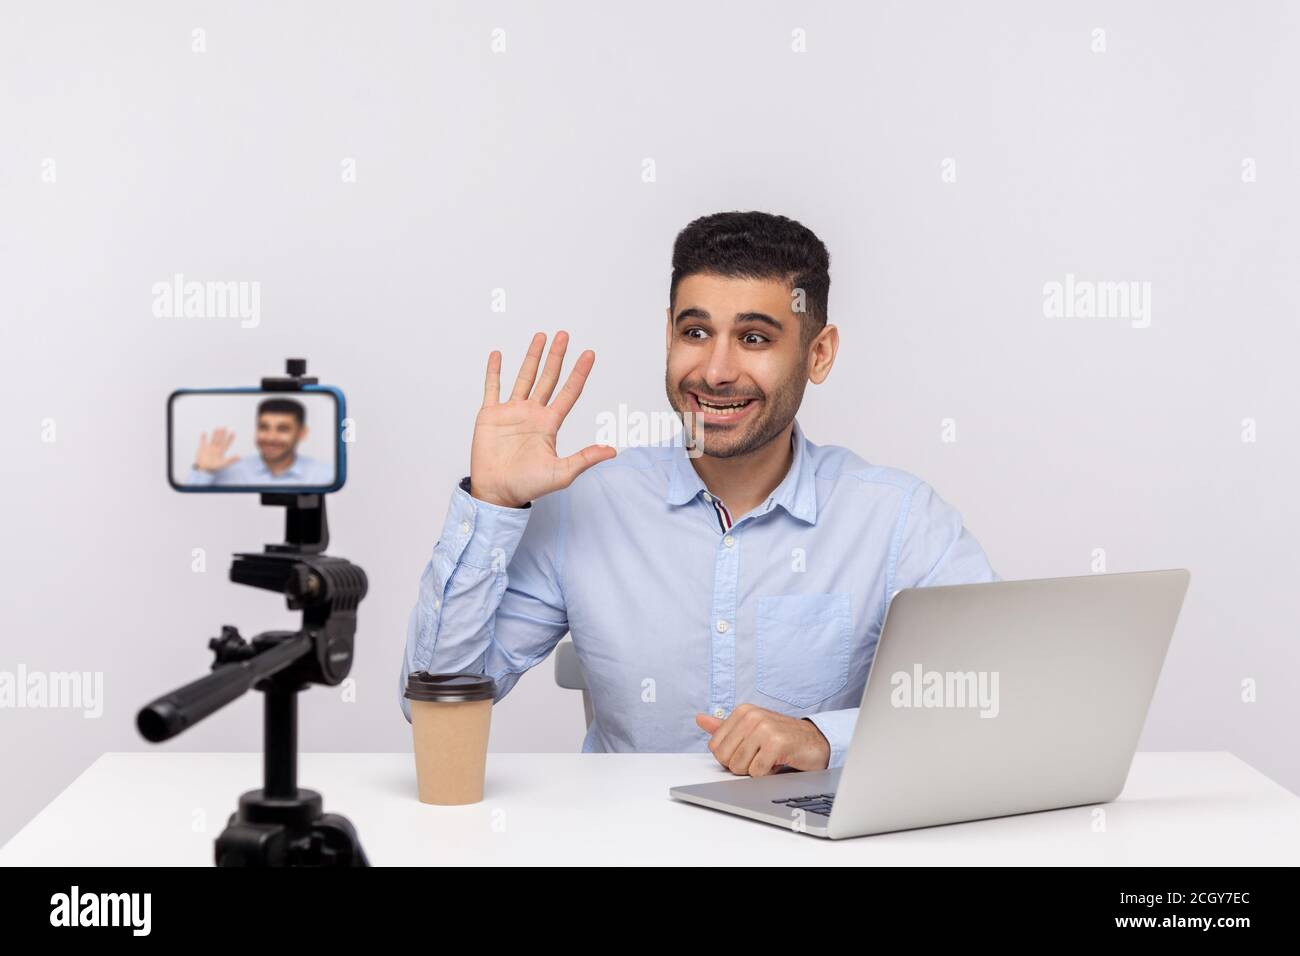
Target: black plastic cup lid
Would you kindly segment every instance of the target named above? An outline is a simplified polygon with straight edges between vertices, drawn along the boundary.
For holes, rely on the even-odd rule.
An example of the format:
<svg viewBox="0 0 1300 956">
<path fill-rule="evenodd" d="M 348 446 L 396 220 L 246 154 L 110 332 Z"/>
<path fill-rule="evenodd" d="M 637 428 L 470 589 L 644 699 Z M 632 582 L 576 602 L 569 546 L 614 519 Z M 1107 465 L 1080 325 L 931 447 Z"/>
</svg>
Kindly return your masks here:
<svg viewBox="0 0 1300 956">
<path fill-rule="evenodd" d="M 426 671 L 416 671 L 409 674 L 405 694 L 406 699 L 418 701 L 449 702 L 464 702 L 495 699 L 496 687 L 494 679 L 489 676 L 480 674 L 432 674 Z"/>
</svg>

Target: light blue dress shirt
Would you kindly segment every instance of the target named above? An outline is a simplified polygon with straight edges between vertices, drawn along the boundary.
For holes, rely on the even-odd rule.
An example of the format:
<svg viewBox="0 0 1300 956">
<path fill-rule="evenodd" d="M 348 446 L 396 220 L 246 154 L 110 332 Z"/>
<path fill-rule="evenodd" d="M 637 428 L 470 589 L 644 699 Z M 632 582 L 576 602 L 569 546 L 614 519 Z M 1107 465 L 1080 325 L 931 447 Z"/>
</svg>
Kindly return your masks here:
<svg viewBox="0 0 1300 956">
<path fill-rule="evenodd" d="M 683 447 L 656 446 L 627 449 L 583 473 L 571 486 L 518 509 L 495 506 L 469 496 L 467 480 L 456 490 L 410 617 L 398 699 L 409 721 L 409 702 L 400 697 L 410 670 L 487 673 L 496 680 L 498 701 L 570 632 L 588 685 L 595 717 L 582 744 L 583 752 L 706 752 L 710 736 L 694 722 L 697 711 L 723 717 L 744 702 L 813 721 L 831 744 L 830 767 L 843 764 L 890 596 L 905 587 L 999 580 L 959 513 L 922 480 L 901 470 L 869 464 L 845 448 L 811 444 L 795 421 L 790 470 L 768 499 L 724 531 L 708 492 Z"/>
<path fill-rule="evenodd" d="M 192 466 L 184 484 L 196 486 L 253 486 L 285 484 L 307 487 L 326 487 L 333 484 L 335 478 L 334 465 L 301 455 L 296 455 L 294 463 L 287 469 L 277 474 L 273 474 L 260 454 L 245 456 L 227 467 L 216 472 L 204 471 Z"/>
</svg>

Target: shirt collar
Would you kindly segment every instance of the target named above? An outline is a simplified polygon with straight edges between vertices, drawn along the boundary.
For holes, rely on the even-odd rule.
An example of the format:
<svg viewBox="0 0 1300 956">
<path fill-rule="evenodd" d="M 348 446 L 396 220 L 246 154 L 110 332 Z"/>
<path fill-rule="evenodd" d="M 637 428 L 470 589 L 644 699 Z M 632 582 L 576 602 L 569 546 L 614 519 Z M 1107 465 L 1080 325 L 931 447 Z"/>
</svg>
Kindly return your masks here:
<svg viewBox="0 0 1300 956">
<path fill-rule="evenodd" d="M 788 472 L 767 501 L 757 512 L 762 513 L 775 506 L 781 506 L 791 515 L 809 524 L 816 524 L 817 508 L 815 476 L 805 437 L 796 418 L 792 431 L 793 457 Z M 669 505 L 678 506 L 688 503 L 707 491 L 705 484 L 691 463 L 683 443 L 672 448 L 671 467 L 665 500 Z"/>
</svg>

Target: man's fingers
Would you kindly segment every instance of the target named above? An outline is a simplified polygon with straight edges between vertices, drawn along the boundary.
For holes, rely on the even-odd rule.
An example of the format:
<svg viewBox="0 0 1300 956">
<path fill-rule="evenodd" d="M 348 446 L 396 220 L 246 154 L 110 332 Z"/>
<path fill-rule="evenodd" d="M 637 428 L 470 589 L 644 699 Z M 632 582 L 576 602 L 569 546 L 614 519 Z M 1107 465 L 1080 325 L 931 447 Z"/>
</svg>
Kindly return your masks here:
<svg viewBox="0 0 1300 956">
<path fill-rule="evenodd" d="M 526 399 L 532 389 L 536 376 L 546 338 L 544 333 L 539 332 L 534 335 L 511 394 L 511 400 L 519 400 Z"/>
<path fill-rule="evenodd" d="M 205 432 L 201 432 L 199 445 L 200 451 L 208 444 L 207 433 Z"/>
<path fill-rule="evenodd" d="M 714 755 L 724 767 L 727 767 L 736 744 L 741 738 L 735 734 L 737 723 L 734 710 L 731 715 L 725 719 L 713 734 L 709 746 Z"/>
<path fill-rule="evenodd" d="M 772 712 L 748 703 L 741 703 L 725 720 L 698 712 L 695 718 L 698 725 L 711 735 L 708 747 L 721 765 L 732 773 L 761 776 L 769 774 L 786 765 L 781 761 L 790 745 L 786 735 L 777 724 L 785 719 Z"/>
<path fill-rule="evenodd" d="M 574 480 L 584 471 L 598 463 L 615 457 L 617 453 L 613 447 L 605 445 L 590 445 L 580 451 L 561 459 L 559 463 L 566 486 Z"/>
<path fill-rule="evenodd" d="M 707 714 L 697 713 L 695 718 L 697 723 L 701 729 L 710 734 L 717 730 L 722 724 L 722 720 Z"/>
<path fill-rule="evenodd" d="M 756 734 L 750 732 L 739 743 L 728 762 L 728 769 L 735 774 L 742 775 L 748 774 L 752 763 L 760 748 L 760 742 Z"/>
<path fill-rule="evenodd" d="M 594 364 L 595 356 L 593 351 L 585 350 L 579 357 L 551 407 L 557 410 L 563 419 L 572 409 L 580 395 L 589 374 Z"/>
<path fill-rule="evenodd" d="M 501 358 L 501 352 L 494 351 L 489 354 L 485 382 L 483 406 L 499 404 Z"/>
<path fill-rule="evenodd" d="M 780 754 L 769 742 L 760 747 L 757 753 L 749 765 L 748 772 L 751 777 L 755 777 L 767 775 L 773 772 Z"/>
<path fill-rule="evenodd" d="M 223 453 L 232 445 L 235 438 L 235 433 L 232 431 L 228 432 L 221 449 Z"/>
<path fill-rule="evenodd" d="M 760 719 L 763 711 L 745 702 L 733 710 L 714 734 L 710 745 L 715 755 L 727 767 L 735 752 L 743 743 L 744 739 L 752 733 L 756 722 Z"/>
<path fill-rule="evenodd" d="M 565 353 L 569 339 L 567 332 L 562 330 L 557 332 L 554 338 L 541 376 L 531 397 L 544 405 L 549 403 L 555 387 L 559 379 Z"/>
</svg>

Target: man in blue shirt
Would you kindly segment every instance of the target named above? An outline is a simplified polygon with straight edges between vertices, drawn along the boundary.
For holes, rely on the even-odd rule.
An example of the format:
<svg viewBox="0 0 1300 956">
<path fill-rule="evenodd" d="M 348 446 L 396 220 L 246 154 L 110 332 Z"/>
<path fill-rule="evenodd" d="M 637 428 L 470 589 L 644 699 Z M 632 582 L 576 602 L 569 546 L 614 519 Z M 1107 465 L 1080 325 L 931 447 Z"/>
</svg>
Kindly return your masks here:
<svg viewBox="0 0 1300 956">
<path fill-rule="evenodd" d="M 838 351 L 838 330 L 827 322 L 830 256 L 812 231 L 784 217 L 760 213 L 722 213 L 693 221 L 675 240 L 666 334 L 668 399 L 699 443 L 623 449 L 594 444 L 561 459 L 555 437 L 593 368 L 594 352 L 584 351 L 557 394 L 568 335 L 558 331 L 542 368 L 545 334 L 535 335 L 511 393 L 500 400 L 501 353 L 489 356 L 484 399 L 475 424 L 469 474 L 456 490 L 410 617 L 401 680 L 412 670 L 485 672 L 496 679 L 498 700 L 570 632 L 591 694 L 594 715 L 582 751 L 709 751 L 734 774 L 764 775 L 786 767 L 808 771 L 842 764 L 889 600 L 902 587 L 998 580 L 984 553 L 955 510 L 916 476 L 870 464 L 843 447 L 813 445 L 795 419 L 807 384 L 826 380 Z"/>
<path fill-rule="evenodd" d="M 308 435 L 305 407 L 295 399 L 271 398 L 259 403 L 256 419 L 256 442 L 259 455 L 247 458 L 228 455 L 236 434 L 223 427 L 215 428 L 210 439 L 206 432 L 201 434 L 198 451 L 185 483 L 196 486 L 249 486 L 282 485 L 304 487 L 327 487 L 335 481 L 334 467 L 330 464 L 297 453 L 297 447 Z"/>
</svg>

